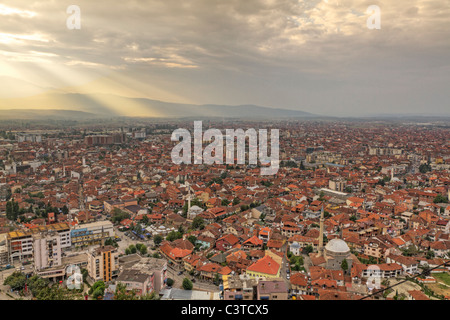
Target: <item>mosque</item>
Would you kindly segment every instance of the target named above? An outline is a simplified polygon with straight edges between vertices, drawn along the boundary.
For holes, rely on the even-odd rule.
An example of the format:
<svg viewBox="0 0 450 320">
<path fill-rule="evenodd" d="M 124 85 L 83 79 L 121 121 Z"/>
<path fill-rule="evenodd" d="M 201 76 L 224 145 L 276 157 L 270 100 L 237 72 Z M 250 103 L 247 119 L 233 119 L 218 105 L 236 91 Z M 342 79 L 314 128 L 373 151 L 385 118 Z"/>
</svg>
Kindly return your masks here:
<svg viewBox="0 0 450 320">
<path fill-rule="evenodd" d="M 309 255 L 313 264 L 317 266 L 321 266 L 327 269 L 334 270 L 342 270 L 341 264 L 346 259 L 348 266 L 347 272 L 350 272 L 352 265 L 353 260 L 352 255 L 348 246 L 344 240 L 335 238 L 329 241 L 324 248 L 323 242 L 324 226 L 324 212 L 322 207 L 320 222 L 320 226 L 319 243 L 318 253 L 313 253 Z"/>
</svg>

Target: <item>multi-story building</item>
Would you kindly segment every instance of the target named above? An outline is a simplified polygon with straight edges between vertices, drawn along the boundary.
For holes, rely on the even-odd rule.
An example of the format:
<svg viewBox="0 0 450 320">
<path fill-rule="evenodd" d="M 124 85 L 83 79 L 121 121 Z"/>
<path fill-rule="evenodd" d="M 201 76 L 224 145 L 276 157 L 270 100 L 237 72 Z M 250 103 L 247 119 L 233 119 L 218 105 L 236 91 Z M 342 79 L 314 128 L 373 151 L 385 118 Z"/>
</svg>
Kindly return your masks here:
<svg viewBox="0 0 450 320">
<path fill-rule="evenodd" d="M 46 231 L 33 235 L 33 255 L 35 272 L 40 276 L 44 278 L 63 278 L 65 274 L 65 269 L 62 264 L 62 260 L 61 239 L 58 233 L 54 229 L 49 231 Z"/>
<path fill-rule="evenodd" d="M 5 234 L 0 234 L 0 265 L 3 265 L 8 264 L 9 260 L 8 248 L 7 233 L 3 233 Z"/>
<path fill-rule="evenodd" d="M 87 269 L 90 276 L 94 281 L 98 281 L 102 280 L 105 282 L 113 281 L 111 280 L 117 276 L 119 272 L 118 252 L 116 248 L 112 246 L 102 246 L 93 250 L 88 253 L 88 262 Z"/>
<path fill-rule="evenodd" d="M 33 236 L 42 232 L 55 231 L 60 239 L 60 246 L 62 250 L 71 246 L 71 236 L 69 224 L 65 223 L 58 223 L 44 226 L 40 226 L 27 230 L 19 230 L 13 231 L 8 233 L 8 247 L 10 263 L 13 263 L 18 260 L 21 261 L 31 261 L 33 258 L 33 242 L 34 244 Z"/>
<path fill-rule="evenodd" d="M 273 280 L 271 281 L 259 281 L 257 288 L 257 300 L 287 300 L 288 296 L 288 289 L 286 283 L 282 280 Z"/>
<path fill-rule="evenodd" d="M 144 295 L 153 292 L 158 293 L 162 289 L 167 278 L 167 261 L 163 259 L 147 258 L 141 260 L 128 269 L 123 270 L 117 278 L 117 282 L 125 284 L 128 291 L 134 290 L 139 295 Z"/>
<path fill-rule="evenodd" d="M 61 243 L 60 238 L 56 231 L 50 231 L 48 232 L 44 232 L 33 235 L 34 263 L 35 269 L 38 270 L 61 265 L 61 258 L 62 254 L 61 249 Z"/>
<path fill-rule="evenodd" d="M 101 244 L 102 239 L 111 238 L 115 236 L 114 230 L 112 222 L 108 221 L 99 221 L 95 222 L 86 224 L 78 225 L 71 230 L 71 240 L 73 246 L 85 246 L 96 245 Z"/>
</svg>

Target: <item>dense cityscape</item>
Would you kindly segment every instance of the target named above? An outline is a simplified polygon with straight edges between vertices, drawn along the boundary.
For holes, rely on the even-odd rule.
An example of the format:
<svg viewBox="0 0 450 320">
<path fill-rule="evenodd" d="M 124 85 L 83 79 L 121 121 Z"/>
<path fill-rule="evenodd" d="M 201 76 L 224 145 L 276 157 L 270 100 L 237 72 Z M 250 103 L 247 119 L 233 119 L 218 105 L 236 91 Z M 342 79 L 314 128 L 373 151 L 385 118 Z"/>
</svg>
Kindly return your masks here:
<svg viewBox="0 0 450 320">
<path fill-rule="evenodd" d="M 170 155 L 175 144 L 170 137 L 176 128 L 193 128 L 193 121 L 139 119 L 135 121 L 120 120 L 102 123 L 34 123 L 25 121 L 0 124 L 0 300 L 229 300 L 450 300 L 450 131 L 447 123 L 433 122 L 374 121 L 325 119 L 321 120 L 225 121 L 215 119 L 204 121 L 204 129 L 248 128 L 277 128 L 280 132 L 280 168 L 275 176 L 260 175 L 261 165 L 200 164 L 174 165 Z"/>
</svg>

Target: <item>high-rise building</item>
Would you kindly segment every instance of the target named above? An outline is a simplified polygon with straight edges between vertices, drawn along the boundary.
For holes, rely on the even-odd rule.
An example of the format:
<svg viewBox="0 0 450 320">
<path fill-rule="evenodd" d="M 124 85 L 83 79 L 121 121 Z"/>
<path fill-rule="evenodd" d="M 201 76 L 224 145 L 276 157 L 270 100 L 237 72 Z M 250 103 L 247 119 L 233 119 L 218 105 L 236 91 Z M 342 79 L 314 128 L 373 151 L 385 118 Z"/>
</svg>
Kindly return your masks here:
<svg viewBox="0 0 450 320">
<path fill-rule="evenodd" d="M 87 269 L 90 276 L 94 281 L 98 281 L 102 280 L 105 282 L 109 282 L 118 275 L 119 271 L 118 252 L 116 248 L 112 246 L 102 246 L 93 250 L 88 253 L 88 262 Z"/>
</svg>

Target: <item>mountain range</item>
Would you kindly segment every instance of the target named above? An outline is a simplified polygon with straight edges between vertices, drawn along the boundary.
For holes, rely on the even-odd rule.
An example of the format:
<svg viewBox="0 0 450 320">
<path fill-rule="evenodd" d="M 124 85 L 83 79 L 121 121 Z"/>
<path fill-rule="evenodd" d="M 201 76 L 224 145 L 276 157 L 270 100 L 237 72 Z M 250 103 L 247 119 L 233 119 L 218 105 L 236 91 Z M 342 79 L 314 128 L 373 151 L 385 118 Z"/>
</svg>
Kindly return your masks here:
<svg viewBox="0 0 450 320">
<path fill-rule="evenodd" d="M 170 118 L 200 117 L 245 118 L 259 119 L 266 118 L 293 118 L 314 117 L 314 114 L 301 111 L 265 107 L 254 105 L 241 105 L 237 106 L 209 104 L 204 105 L 173 103 L 143 98 L 136 98 L 107 94 L 88 94 L 51 92 L 23 98 L 6 98 L 0 99 L 0 119 L 79 119 L 125 117 Z"/>
</svg>

